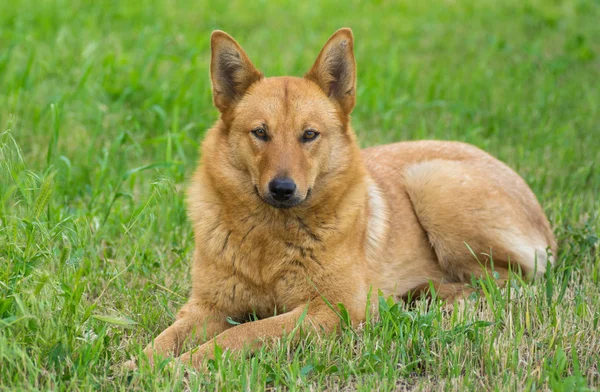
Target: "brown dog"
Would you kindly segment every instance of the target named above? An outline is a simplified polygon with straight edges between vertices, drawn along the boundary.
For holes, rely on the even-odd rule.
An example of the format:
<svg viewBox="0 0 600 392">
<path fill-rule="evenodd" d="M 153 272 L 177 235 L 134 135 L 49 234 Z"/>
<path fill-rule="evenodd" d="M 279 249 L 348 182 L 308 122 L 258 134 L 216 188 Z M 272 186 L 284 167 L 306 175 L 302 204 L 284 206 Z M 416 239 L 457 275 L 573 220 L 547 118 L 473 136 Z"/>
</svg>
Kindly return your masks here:
<svg viewBox="0 0 600 392">
<path fill-rule="evenodd" d="M 179 356 L 185 341 L 205 341 L 195 352 L 183 354 L 180 359 L 198 366 L 213 353 L 215 342 L 226 349 L 256 349 L 263 341 L 280 337 L 299 323 L 332 332 L 341 320 L 329 305 L 344 304 L 353 323 L 364 321 L 369 291 L 403 298 L 410 291 L 424 291 L 433 284 L 439 298 L 448 299 L 465 294 L 465 283 L 494 269 L 504 279 L 510 269 L 522 271 L 526 276 L 543 273 L 557 247 L 549 223 L 531 190 L 514 171 L 478 148 L 458 142 L 424 141 L 400 143 L 360 150 L 350 124 L 350 115 L 355 103 L 356 73 L 351 29 L 340 29 L 329 39 L 305 78 L 285 77 L 264 78 L 232 37 L 218 30 L 212 34 L 211 78 L 215 105 L 222 114 L 202 144 L 201 161 L 189 188 L 189 214 L 194 228 L 196 244 L 192 272 L 193 286 L 190 300 L 177 315 L 177 320 L 144 350 L 150 359 L 157 354 Z M 227 319 L 244 321 L 253 313 L 261 320 L 234 326 Z"/>
</svg>

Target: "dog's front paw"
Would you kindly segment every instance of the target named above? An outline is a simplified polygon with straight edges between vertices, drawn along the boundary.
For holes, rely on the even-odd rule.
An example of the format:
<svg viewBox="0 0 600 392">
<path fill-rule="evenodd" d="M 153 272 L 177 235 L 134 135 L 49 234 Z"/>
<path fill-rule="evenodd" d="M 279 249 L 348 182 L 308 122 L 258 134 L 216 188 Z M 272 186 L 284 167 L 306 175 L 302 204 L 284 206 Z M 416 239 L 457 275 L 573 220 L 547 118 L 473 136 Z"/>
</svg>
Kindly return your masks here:
<svg viewBox="0 0 600 392">
<path fill-rule="evenodd" d="M 185 353 L 175 360 L 170 365 L 181 369 L 185 369 L 187 374 L 187 371 L 191 371 L 206 372 L 208 369 L 208 362 L 207 360 L 212 358 L 209 351 L 207 350 L 207 346 L 201 344 L 201 346 L 189 352 Z"/>
<path fill-rule="evenodd" d="M 122 366 L 122 370 L 127 371 L 134 371 L 138 368 L 136 363 L 134 359 L 133 359 L 126 361 Z"/>
<path fill-rule="evenodd" d="M 188 378 L 192 374 L 197 374 L 204 371 L 206 369 L 196 367 L 191 364 L 189 360 L 185 361 L 182 361 L 180 357 L 168 363 L 165 369 L 168 373 L 176 379 L 183 378 Z"/>
</svg>

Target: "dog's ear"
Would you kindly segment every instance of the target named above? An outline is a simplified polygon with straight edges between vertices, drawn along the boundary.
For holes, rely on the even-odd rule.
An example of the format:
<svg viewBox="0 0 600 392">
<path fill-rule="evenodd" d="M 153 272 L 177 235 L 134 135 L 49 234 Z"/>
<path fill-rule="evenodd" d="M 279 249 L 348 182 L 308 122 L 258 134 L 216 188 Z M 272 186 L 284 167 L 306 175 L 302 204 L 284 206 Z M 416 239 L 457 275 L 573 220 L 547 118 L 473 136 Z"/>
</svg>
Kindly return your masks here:
<svg viewBox="0 0 600 392">
<path fill-rule="evenodd" d="M 353 36 L 352 31 L 348 28 L 342 28 L 333 34 L 322 49 L 310 71 L 305 76 L 305 78 L 317 83 L 326 94 L 332 99 L 338 102 L 345 113 L 349 114 L 352 110 L 355 104 L 356 78 L 356 67 L 353 49 Z"/>
<path fill-rule="evenodd" d="M 239 44 L 230 36 L 225 32 L 217 30 L 212 33 L 211 38 L 211 62 L 210 71 L 213 95 L 213 100 L 216 107 L 223 113 L 233 106 L 245 93 L 248 88 L 255 82 L 261 79 L 263 76 L 253 65 L 248 57 Z"/>
</svg>

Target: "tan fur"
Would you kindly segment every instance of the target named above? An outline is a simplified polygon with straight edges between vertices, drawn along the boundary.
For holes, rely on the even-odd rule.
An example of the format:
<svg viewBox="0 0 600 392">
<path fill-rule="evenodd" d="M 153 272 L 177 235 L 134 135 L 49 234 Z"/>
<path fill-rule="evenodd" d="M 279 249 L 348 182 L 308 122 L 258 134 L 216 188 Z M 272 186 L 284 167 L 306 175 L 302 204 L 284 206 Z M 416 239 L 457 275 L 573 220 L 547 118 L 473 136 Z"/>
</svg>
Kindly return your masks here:
<svg viewBox="0 0 600 392">
<path fill-rule="evenodd" d="M 179 356 L 186 340 L 202 343 L 196 351 L 180 356 L 197 367 L 213 353 L 214 342 L 227 349 L 258 348 L 262 341 L 274 339 L 292 331 L 305 311 L 304 325 L 332 332 L 341 321 L 328 304 L 344 303 L 354 323 L 364 321 L 368 292 L 404 297 L 411 291 L 425 291 L 432 282 L 439 296 L 448 299 L 465 294 L 464 283 L 491 270 L 492 266 L 506 278 L 509 269 L 521 269 L 527 277 L 546 271 L 548 251 L 556 253 L 556 244 L 548 222 L 532 191 L 513 170 L 476 147 L 456 142 L 423 141 L 400 143 L 360 150 L 350 125 L 349 115 L 354 105 L 356 84 L 352 32 L 343 28 L 331 37 L 305 78 L 279 77 L 265 79 L 234 40 L 223 32 L 213 32 L 211 72 L 215 104 L 222 114 L 203 142 L 200 163 L 189 188 L 189 214 L 194 229 L 196 246 L 192 268 L 193 285 L 190 300 L 177 315 L 177 320 L 144 350 L 151 360 L 154 354 Z M 303 201 L 293 208 L 280 209 L 266 203 L 269 182 L 278 175 L 292 178 Z M 306 128 L 321 132 L 316 140 L 305 143 L 300 140 Z M 257 139 L 250 131 L 262 126 L 270 136 L 268 142 Z M 225 320 L 245 321 L 253 313 L 261 320 L 234 326 Z"/>
</svg>

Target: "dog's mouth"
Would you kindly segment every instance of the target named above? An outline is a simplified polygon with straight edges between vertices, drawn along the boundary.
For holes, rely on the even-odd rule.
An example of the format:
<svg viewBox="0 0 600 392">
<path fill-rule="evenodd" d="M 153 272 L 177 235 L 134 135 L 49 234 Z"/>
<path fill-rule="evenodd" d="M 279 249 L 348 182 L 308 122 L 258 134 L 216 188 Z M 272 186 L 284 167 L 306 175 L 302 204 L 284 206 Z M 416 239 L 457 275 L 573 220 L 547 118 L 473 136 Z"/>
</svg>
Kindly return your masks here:
<svg viewBox="0 0 600 392">
<path fill-rule="evenodd" d="M 260 200 L 265 203 L 275 208 L 282 209 L 287 209 L 295 207 L 300 205 L 310 198 L 312 190 L 312 188 L 309 188 L 305 197 L 301 198 L 297 196 L 294 196 L 289 199 L 285 201 L 280 201 L 276 200 L 272 197 L 270 195 L 265 197 L 260 192 L 257 185 L 254 185 L 254 189 L 255 193 Z"/>
</svg>

